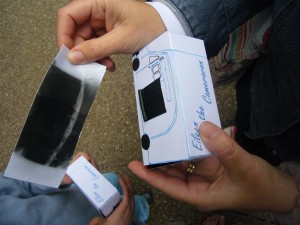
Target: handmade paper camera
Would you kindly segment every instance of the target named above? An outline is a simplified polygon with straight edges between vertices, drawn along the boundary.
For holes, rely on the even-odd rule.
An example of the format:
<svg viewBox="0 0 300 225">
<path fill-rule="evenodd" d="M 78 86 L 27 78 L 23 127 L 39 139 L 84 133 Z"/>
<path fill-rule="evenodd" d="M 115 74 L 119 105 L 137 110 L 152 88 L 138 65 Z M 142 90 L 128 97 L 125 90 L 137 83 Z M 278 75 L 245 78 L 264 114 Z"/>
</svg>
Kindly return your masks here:
<svg viewBox="0 0 300 225">
<path fill-rule="evenodd" d="M 115 207 L 117 206 L 121 199 L 121 197 L 118 191 L 98 170 L 82 156 L 74 162 L 68 167 L 67 172 L 68 175 L 78 187 L 81 191 L 91 203 L 102 215 L 106 217 L 110 215 Z"/>
<path fill-rule="evenodd" d="M 165 32 L 141 50 L 133 55 L 132 62 L 137 109 L 143 159 L 145 165 L 152 166 L 158 166 L 185 160 L 191 160 L 195 158 L 202 157 L 209 155 L 210 153 L 203 143 L 198 133 L 198 128 L 203 121 L 210 121 L 219 126 L 220 122 L 216 100 L 204 44 L 202 40 L 176 34 Z"/>
</svg>

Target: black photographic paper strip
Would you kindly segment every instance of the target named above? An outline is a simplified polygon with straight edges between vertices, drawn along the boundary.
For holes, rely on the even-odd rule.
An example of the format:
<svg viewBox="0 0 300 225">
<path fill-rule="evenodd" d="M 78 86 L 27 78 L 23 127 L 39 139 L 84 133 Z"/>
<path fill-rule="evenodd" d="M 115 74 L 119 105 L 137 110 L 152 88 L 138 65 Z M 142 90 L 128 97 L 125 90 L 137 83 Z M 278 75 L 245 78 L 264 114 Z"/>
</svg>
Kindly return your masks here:
<svg viewBox="0 0 300 225">
<path fill-rule="evenodd" d="M 95 63 L 80 65 L 73 65 L 69 63 L 67 56 L 69 51 L 66 47 L 62 47 L 49 68 L 35 98 L 20 136 L 10 160 L 4 175 L 13 178 L 53 187 L 58 187 L 64 175 L 73 154 L 81 132 L 84 122 L 103 77 L 106 70 L 105 66 Z"/>
</svg>

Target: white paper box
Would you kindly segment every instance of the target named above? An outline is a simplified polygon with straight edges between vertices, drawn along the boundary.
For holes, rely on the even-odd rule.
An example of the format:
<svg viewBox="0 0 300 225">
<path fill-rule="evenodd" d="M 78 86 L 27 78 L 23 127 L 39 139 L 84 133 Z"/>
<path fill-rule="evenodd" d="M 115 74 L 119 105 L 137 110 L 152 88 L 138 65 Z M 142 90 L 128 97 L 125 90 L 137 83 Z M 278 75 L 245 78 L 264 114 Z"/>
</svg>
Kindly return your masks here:
<svg viewBox="0 0 300 225">
<path fill-rule="evenodd" d="M 106 216 L 110 215 L 114 208 L 120 201 L 121 197 L 118 191 L 98 170 L 82 156 L 79 158 L 69 166 L 66 173 L 73 181 L 87 198 L 94 206 L 98 210 L 106 217 Z"/>
<path fill-rule="evenodd" d="M 163 164 L 186 160 L 209 155 L 210 153 L 203 144 L 198 133 L 198 128 L 203 121 L 210 121 L 219 126 L 220 122 L 216 101 L 207 58 L 203 41 L 201 40 L 168 32 L 167 31 L 138 52 L 133 55 L 132 61 L 139 127 L 142 146 L 142 152 L 144 165 Z"/>
</svg>

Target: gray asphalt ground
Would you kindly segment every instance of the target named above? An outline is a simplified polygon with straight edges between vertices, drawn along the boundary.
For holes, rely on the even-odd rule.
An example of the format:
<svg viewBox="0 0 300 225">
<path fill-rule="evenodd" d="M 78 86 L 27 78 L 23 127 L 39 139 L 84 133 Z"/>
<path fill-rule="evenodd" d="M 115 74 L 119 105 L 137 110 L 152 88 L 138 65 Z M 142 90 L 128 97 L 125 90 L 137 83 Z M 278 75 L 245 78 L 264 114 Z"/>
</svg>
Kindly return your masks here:
<svg viewBox="0 0 300 225">
<path fill-rule="evenodd" d="M 0 76 L 0 171 L 5 169 L 25 121 L 35 95 L 50 64 L 58 51 L 56 44 L 56 10 L 69 1 L 63 0 L 0 0 L 1 15 Z M 112 56 L 117 66 L 116 72 L 112 73 L 107 72 L 99 89 L 85 124 L 77 147 L 77 151 L 87 151 L 93 155 L 100 166 L 101 172 L 112 171 L 120 175 L 128 174 L 132 180 L 135 193 L 139 194 L 150 189 L 154 195 L 154 203 L 151 209 L 149 224 L 158 225 L 163 225 L 179 219 L 187 224 L 199 224 L 208 214 L 202 213 L 187 204 L 178 202 L 170 198 L 139 180 L 127 169 L 128 162 L 135 159 L 141 159 L 139 135 L 137 120 L 137 116 L 130 56 L 126 55 Z M 231 123 L 235 112 L 234 85 L 230 84 L 216 89 L 216 93 L 221 120 L 224 127 Z"/>
</svg>

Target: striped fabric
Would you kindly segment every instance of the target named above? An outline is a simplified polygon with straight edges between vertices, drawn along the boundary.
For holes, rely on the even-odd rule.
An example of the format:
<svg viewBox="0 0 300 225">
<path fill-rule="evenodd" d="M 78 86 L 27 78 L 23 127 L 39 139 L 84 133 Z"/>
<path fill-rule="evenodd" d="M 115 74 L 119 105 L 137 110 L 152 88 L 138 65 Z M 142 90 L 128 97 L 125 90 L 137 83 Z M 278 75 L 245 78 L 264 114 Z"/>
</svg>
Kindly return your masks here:
<svg viewBox="0 0 300 225">
<path fill-rule="evenodd" d="M 268 36 L 270 29 L 271 24 L 271 20 L 272 6 L 271 6 L 255 16 L 239 27 L 230 34 L 228 42 L 225 45 L 216 56 L 211 58 L 209 61 L 212 76 L 215 87 L 216 86 L 233 81 L 240 77 L 252 62 L 256 58 L 267 53 L 268 41 Z"/>
</svg>

